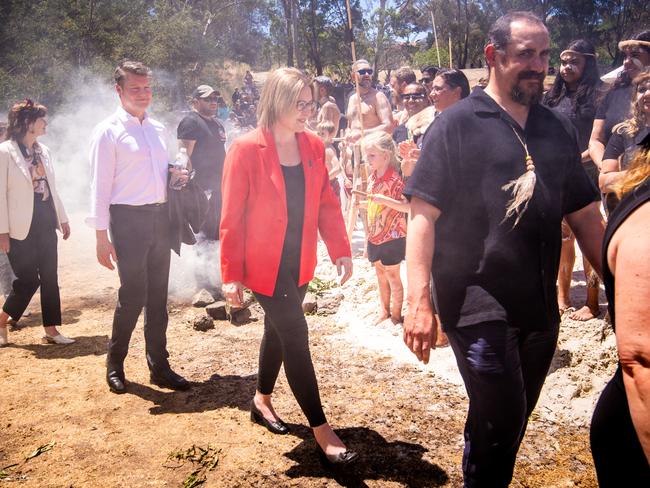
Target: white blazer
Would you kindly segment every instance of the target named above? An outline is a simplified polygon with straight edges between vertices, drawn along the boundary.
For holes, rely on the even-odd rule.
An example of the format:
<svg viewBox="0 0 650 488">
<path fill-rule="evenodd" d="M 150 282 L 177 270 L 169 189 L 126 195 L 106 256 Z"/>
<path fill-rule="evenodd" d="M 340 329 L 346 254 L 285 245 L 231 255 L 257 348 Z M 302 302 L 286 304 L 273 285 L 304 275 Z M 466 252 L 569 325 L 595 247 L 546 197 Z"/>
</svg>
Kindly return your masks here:
<svg viewBox="0 0 650 488">
<path fill-rule="evenodd" d="M 34 196 L 33 183 L 28 164 L 24 158 L 17 143 L 11 139 L 0 144 L 0 234 L 9 234 L 12 239 L 24 240 L 28 235 L 32 220 L 34 203 Z M 61 224 L 69 221 L 62 203 L 56 190 L 52 157 L 48 148 L 40 143 L 43 152 L 42 159 L 57 218 L 57 228 L 62 232 Z"/>
</svg>

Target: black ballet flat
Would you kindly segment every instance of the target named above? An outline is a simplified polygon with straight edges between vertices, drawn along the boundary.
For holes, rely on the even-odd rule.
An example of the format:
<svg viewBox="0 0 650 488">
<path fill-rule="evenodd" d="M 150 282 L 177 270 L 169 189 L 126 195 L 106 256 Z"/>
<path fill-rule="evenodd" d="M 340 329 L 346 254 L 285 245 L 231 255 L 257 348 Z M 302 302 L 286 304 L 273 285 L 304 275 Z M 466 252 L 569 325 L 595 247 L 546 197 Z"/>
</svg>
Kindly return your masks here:
<svg viewBox="0 0 650 488">
<path fill-rule="evenodd" d="M 348 450 L 334 455 L 326 455 L 319 446 L 317 449 L 318 453 L 321 463 L 328 468 L 340 468 L 349 466 L 353 464 L 359 460 L 359 455 L 357 452 Z"/>
<path fill-rule="evenodd" d="M 250 417 L 252 422 L 262 426 L 271 432 L 275 434 L 283 435 L 289 433 L 289 427 L 280 419 L 273 421 L 267 420 L 255 405 L 252 400 L 250 410 Z"/>
</svg>

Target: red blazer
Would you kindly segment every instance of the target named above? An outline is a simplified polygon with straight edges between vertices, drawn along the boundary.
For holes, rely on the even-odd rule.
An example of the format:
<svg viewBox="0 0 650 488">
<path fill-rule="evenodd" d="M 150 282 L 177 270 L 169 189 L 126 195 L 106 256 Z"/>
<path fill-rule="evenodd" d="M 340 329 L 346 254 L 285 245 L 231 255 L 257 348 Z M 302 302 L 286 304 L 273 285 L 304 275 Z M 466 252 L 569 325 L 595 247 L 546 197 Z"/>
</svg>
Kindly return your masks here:
<svg viewBox="0 0 650 488">
<path fill-rule="evenodd" d="M 269 296 L 273 295 L 278 273 L 287 224 L 286 196 L 283 176 L 273 137 L 270 131 L 258 128 L 234 141 L 226 155 L 222 184 L 222 210 L 220 228 L 220 252 L 222 279 L 224 283 L 239 281 L 255 292 Z M 324 145 L 318 137 L 306 131 L 297 134 L 305 182 L 305 198 L 304 219 L 302 235 L 299 286 L 306 284 L 313 278 L 317 260 L 317 239 L 320 232 L 333 262 L 342 257 L 352 255 L 339 202 L 331 189 L 325 162 Z"/>
</svg>

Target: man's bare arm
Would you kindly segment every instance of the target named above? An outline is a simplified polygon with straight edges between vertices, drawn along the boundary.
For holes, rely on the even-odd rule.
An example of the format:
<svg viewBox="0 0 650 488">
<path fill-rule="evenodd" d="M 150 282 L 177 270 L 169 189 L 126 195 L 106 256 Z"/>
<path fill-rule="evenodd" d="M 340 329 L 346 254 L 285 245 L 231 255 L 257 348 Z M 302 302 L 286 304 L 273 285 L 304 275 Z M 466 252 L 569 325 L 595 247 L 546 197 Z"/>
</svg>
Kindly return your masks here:
<svg viewBox="0 0 650 488">
<path fill-rule="evenodd" d="M 408 309 L 404 324 L 404 342 L 419 360 L 427 364 L 429 360 L 431 348 L 435 348 L 437 334 L 437 330 L 431 298 L 431 267 L 434 253 L 435 237 L 435 223 L 441 213 L 437 208 L 416 197 L 412 197 L 410 207 L 409 221 L 406 246 L 407 285 L 407 299 Z"/>
<path fill-rule="evenodd" d="M 600 277 L 602 278 L 602 262 L 601 249 L 604 235 L 605 223 L 599 209 L 599 202 L 594 202 L 579 210 L 565 216 L 566 220 L 574 234 L 584 255 Z"/>
<path fill-rule="evenodd" d="M 188 157 L 189 157 L 190 161 L 189 160 L 188 170 L 192 170 L 191 157 L 196 141 L 194 140 L 178 139 L 179 150 L 182 146 L 186 149 Z"/>
<path fill-rule="evenodd" d="M 377 115 L 381 122 L 378 126 L 372 128 L 367 130 L 369 132 L 373 132 L 384 131 L 390 134 L 392 134 L 395 127 L 392 111 L 390 103 L 384 93 L 377 91 L 375 98 L 375 108 Z"/>
</svg>

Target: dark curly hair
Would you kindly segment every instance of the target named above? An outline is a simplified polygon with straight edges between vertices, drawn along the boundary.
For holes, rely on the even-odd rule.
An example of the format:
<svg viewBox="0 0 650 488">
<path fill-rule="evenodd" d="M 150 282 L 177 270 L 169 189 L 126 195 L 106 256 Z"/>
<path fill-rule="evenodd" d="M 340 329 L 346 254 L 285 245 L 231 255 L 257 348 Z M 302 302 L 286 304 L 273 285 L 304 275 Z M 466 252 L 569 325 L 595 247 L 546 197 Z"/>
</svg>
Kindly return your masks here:
<svg viewBox="0 0 650 488">
<path fill-rule="evenodd" d="M 584 69 L 578 85 L 576 95 L 572 101 L 572 110 L 575 116 L 589 118 L 595 115 L 597 100 L 598 90 L 602 85 L 595 55 L 595 49 L 592 43 L 586 40 L 580 39 L 571 42 L 565 49 L 580 53 L 584 53 L 585 63 Z M 550 107 L 554 107 L 559 104 L 562 98 L 566 96 L 567 88 L 566 83 L 558 70 L 552 88 L 544 95 L 543 103 Z"/>
<path fill-rule="evenodd" d="M 32 124 L 38 119 L 47 116 L 47 108 L 44 106 L 35 102 L 30 99 L 26 99 L 22 101 L 15 103 L 9 112 L 8 116 L 7 139 L 19 141 L 23 139 L 27 132 L 30 124 Z"/>
</svg>

